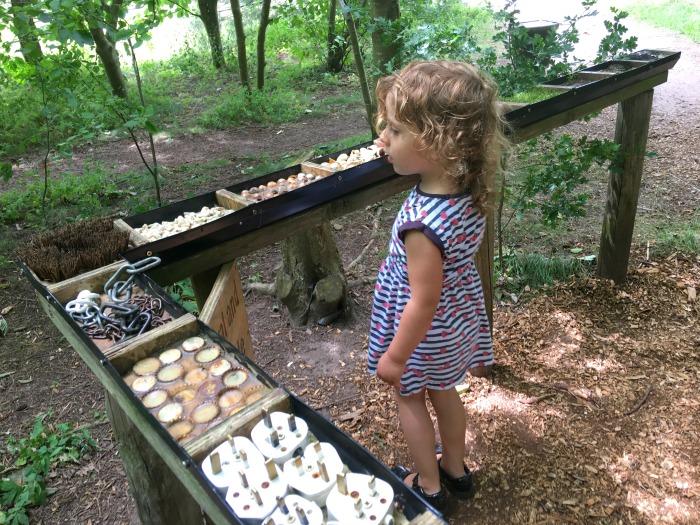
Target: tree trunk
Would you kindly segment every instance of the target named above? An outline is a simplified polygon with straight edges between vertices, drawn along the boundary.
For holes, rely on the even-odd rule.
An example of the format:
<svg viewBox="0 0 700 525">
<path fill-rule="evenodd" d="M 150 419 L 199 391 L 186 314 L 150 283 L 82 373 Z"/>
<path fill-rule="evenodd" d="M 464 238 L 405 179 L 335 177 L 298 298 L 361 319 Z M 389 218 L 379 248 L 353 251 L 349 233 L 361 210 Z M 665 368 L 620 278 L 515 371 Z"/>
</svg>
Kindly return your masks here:
<svg viewBox="0 0 700 525">
<path fill-rule="evenodd" d="M 344 58 L 347 51 L 347 47 L 348 37 L 346 28 L 342 44 L 336 41 L 337 34 L 336 31 L 336 0 L 329 0 L 328 21 L 327 54 L 326 67 L 329 72 L 338 73 L 343 69 Z"/>
<path fill-rule="evenodd" d="M 260 23 L 258 32 L 257 51 L 257 57 L 258 61 L 257 66 L 257 86 L 258 90 L 262 90 L 264 86 L 265 53 L 265 40 L 266 30 L 269 23 L 269 15 L 271 0 L 263 0 Z"/>
<path fill-rule="evenodd" d="M 24 7 L 27 3 L 27 0 L 11 0 L 12 10 L 12 20 L 14 32 L 20 43 L 22 56 L 27 63 L 35 64 L 43 58 L 43 53 L 38 38 L 36 26 L 33 18 L 26 13 L 22 12 Z"/>
<path fill-rule="evenodd" d="M 371 95 L 367 81 L 364 63 L 354 20 L 352 13 L 348 10 L 344 0 L 337 0 L 340 6 L 345 20 L 350 39 L 363 98 L 368 122 L 373 138 L 378 136 L 375 129 L 374 120 L 374 102 Z"/>
<path fill-rule="evenodd" d="M 250 86 L 248 74 L 247 59 L 244 28 L 239 0 L 230 0 L 237 42 L 237 50 L 239 69 L 239 74 L 241 83 L 247 91 L 250 91 Z"/>
<path fill-rule="evenodd" d="M 329 222 L 325 222 L 305 232 L 295 235 L 284 241 L 282 246 L 283 264 L 276 277 L 276 292 L 278 297 L 287 307 L 292 325 L 299 326 L 316 321 L 322 324 L 327 324 L 345 311 L 348 305 L 346 299 L 346 280 L 342 264 Z"/>
<path fill-rule="evenodd" d="M 97 53 L 103 65 L 114 95 L 123 98 L 127 98 L 127 94 L 126 81 L 121 69 L 119 59 L 118 53 L 115 46 L 107 37 L 101 28 L 90 24 L 89 29 L 95 43 Z"/>
<path fill-rule="evenodd" d="M 225 62 L 221 38 L 219 21 L 217 9 L 218 0 L 198 0 L 200 16 L 205 28 L 207 34 L 212 56 L 213 64 L 217 70 L 225 66 Z"/>
<path fill-rule="evenodd" d="M 373 55 L 374 60 L 381 74 L 385 75 L 389 73 L 394 69 L 400 67 L 400 57 L 401 43 L 394 31 L 388 31 L 380 25 L 372 33 Z M 393 22 L 399 19 L 399 0 L 372 0 L 372 16 L 375 20 L 381 18 L 389 22 Z"/>
</svg>

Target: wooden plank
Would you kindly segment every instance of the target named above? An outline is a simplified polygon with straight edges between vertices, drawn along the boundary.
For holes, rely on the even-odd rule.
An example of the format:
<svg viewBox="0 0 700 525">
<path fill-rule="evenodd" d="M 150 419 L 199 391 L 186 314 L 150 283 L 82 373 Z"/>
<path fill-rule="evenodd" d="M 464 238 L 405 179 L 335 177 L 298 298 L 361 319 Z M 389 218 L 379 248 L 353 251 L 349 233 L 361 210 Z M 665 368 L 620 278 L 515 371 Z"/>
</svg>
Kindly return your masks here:
<svg viewBox="0 0 700 525">
<path fill-rule="evenodd" d="M 245 199 L 241 196 L 225 189 L 216 190 L 216 198 L 218 205 L 227 209 L 236 210 L 242 209 L 253 202 Z"/>
<path fill-rule="evenodd" d="M 124 221 L 121 219 L 116 219 L 113 223 L 115 229 L 129 233 L 129 244 L 132 246 L 139 246 L 144 244 L 148 244 L 149 240 L 138 232 Z"/>
<path fill-rule="evenodd" d="M 115 262 L 103 267 L 98 268 L 63 281 L 48 286 L 47 288 L 63 305 L 75 298 L 81 290 L 87 289 L 101 294 L 105 282 L 122 266 L 129 263 L 123 260 Z"/>
<path fill-rule="evenodd" d="M 276 388 L 260 399 L 246 407 L 215 427 L 210 429 L 204 434 L 183 445 L 185 449 L 197 462 L 201 462 L 208 453 L 230 436 L 236 435 L 250 437 L 250 433 L 257 422 L 261 420 L 263 408 L 273 411 L 291 412 L 291 405 L 288 394 L 282 388 Z"/>
<path fill-rule="evenodd" d="M 203 307 L 200 312 L 199 318 L 250 358 L 254 359 L 254 351 L 250 335 L 247 314 L 244 299 L 244 292 L 239 272 L 234 261 L 221 267 L 216 280 Z"/>
<path fill-rule="evenodd" d="M 212 497 L 202 486 L 188 467 L 166 443 L 164 439 L 152 426 L 152 422 L 141 412 L 127 395 L 118 385 L 117 381 L 100 362 L 92 352 L 73 330 L 72 326 L 58 313 L 45 297 L 37 293 L 39 303 L 53 323 L 57 327 L 100 382 L 110 396 L 133 424 L 134 431 L 140 432 L 154 451 L 164 462 L 167 468 L 162 472 L 171 472 L 183 485 L 191 496 L 208 516 L 212 523 L 224 525 L 233 522 L 229 513 L 220 508 Z M 154 507 L 148 512 L 152 515 L 168 516 L 168 510 L 164 506 L 178 506 L 176 500 L 161 502 L 153 502 Z M 160 523 L 168 523 L 166 519 Z M 138 471 L 132 475 L 139 475 Z"/>
<path fill-rule="evenodd" d="M 286 238 L 297 232 L 380 201 L 417 184 L 417 178 L 412 176 L 392 177 L 386 182 L 376 184 L 345 197 L 295 215 L 286 219 L 263 227 L 231 240 L 224 242 L 163 267 L 157 267 L 150 271 L 149 275 L 161 284 L 168 284 L 185 278 L 195 273 L 221 265 L 241 256 L 252 252 Z"/>
<path fill-rule="evenodd" d="M 200 506 L 192 497 L 182 482 L 169 471 L 168 466 L 114 399 L 106 393 L 107 413 L 112 425 L 119 449 L 119 455 L 123 462 L 131 493 L 135 501 L 140 520 L 143 525 L 188 525 L 202 522 L 202 512 Z"/>
<path fill-rule="evenodd" d="M 336 172 L 326 167 L 323 167 L 319 164 L 310 161 L 306 161 L 301 163 L 301 172 L 306 173 L 317 175 L 324 177 L 328 176 Z"/>
<path fill-rule="evenodd" d="M 650 77 L 623 89 L 609 94 L 556 115 L 522 128 L 516 129 L 510 140 L 517 142 L 521 142 L 537 136 L 553 129 L 561 126 L 621 101 L 637 95 L 652 88 L 657 85 L 664 83 L 667 79 L 668 71 L 664 71 L 663 73 Z"/>
<path fill-rule="evenodd" d="M 105 350 L 104 355 L 120 373 L 124 374 L 131 368 L 136 361 L 146 357 L 158 349 L 164 349 L 173 343 L 177 341 L 198 333 L 197 319 L 193 315 L 188 313 L 166 324 L 151 330 L 137 338 L 131 339 L 122 344 Z"/>
<path fill-rule="evenodd" d="M 648 90 L 620 103 L 618 107 L 615 136 L 616 143 L 620 144 L 621 166 L 610 173 L 607 198 L 602 229 L 598 261 L 598 273 L 601 277 L 613 279 L 618 284 L 623 282 L 626 277 L 643 167 L 654 90 Z"/>
<path fill-rule="evenodd" d="M 446 522 L 441 519 L 431 512 L 427 511 L 417 516 L 409 522 L 409 525 L 445 525 Z"/>
</svg>

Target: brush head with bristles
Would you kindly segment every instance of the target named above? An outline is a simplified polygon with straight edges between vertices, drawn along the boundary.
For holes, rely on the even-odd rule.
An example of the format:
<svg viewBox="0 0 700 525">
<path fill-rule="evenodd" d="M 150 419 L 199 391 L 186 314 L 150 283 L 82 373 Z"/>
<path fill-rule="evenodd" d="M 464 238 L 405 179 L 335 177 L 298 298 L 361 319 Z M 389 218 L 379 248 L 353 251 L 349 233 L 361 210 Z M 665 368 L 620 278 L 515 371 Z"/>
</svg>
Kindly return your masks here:
<svg viewBox="0 0 700 525">
<path fill-rule="evenodd" d="M 64 280 L 84 272 L 104 266 L 117 260 L 120 254 L 127 250 L 129 236 L 128 232 L 114 229 L 111 218 L 99 218 L 72 223 L 61 228 L 32 237 L 27 244 L 17 250 L 18 255 L 36 274 L 40 279 L 50 282 L 56 282 Z"/>
</svg>

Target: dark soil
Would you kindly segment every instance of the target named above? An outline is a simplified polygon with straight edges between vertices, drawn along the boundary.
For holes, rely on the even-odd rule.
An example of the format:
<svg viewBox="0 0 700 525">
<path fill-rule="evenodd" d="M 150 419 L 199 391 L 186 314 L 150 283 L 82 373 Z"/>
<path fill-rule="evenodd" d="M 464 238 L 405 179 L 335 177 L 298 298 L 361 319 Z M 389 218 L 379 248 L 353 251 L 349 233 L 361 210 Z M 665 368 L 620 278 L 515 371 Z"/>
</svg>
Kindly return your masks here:
<svg viewBox="0 0 700 525">
<path fill-rule="evenodd" d="M 492 379 L 472 379 L 462 396 L 469 418 L 467 465 L 474 470 L 480 487 L 475 499 L 459 508 L 453 523 L 698 523 L 700 519 L 699 376 L 700 312 L 689 291 L 700 288 L 700 259 L 678 255 L 647 258 L 645 237 L 636 234 L 628 284 L 613 288 L 608 282 L 584 278 L 520 297 L 517 304 L 498 303 L 495 310 L 494 333 L 498 365 Z M 51 410 L 50 421 L 88 426 L 100 449 L 76 465 L 57 469 L 47 483 L 56 492 L 30 515 L 33 523 L 139 523 L 109 425 L 104 423 L 103 389 L 39 308 L 31 290 L 14 265 L 4 266 L 0 280 L 0 306 L 11 330 L 0 342 L 0 374 L 13 373 L 0 378 L 0 420 L 5 436 L 27 436 L 36 415 Z M 246 299 L 257 362 L 277 380 L 334 421 L 388 465 L 409 460 L 388 388 L 365 374 L 365 350 L 372 285 L 351 290 L 352 317 L 331 327 L 290 328 L 284 309 L 271 298 L 252 293 Z M 656 90 L 648 148 L 659 154 L 646 162 L 637 222 L 671 219 L 681 221 L 697 212 L 700 193 L 698 146 L 700 106 L 697 90 L 700 48 L 679 36 L 655 47 L 682 50 L 684 55 L 665 85 Z M 364 115 L 357 109 L 328 118 L 273 127 L 254 127 L 178 137 L 158 145 L 163 164 L 172 169 L 213 159 L 237 159 L 266 154 L 275 156 L 365 131 Z M 602 211 L 607 184 L 602 174 L 591 181 L 589 218 L 573 222 L 553 238 L 514 227 L 513 240 L 524 248 L 550 252 L 578 243 L 597 247 Z M 370 239 L 374 209 L 360 211 L 337 220 L 336 237 L 345 264 L 354 259 Z M 126 140 L 86 147 L 76 155 L 74 169 L 93 158 L 122 171 L 138 167 L 138 161 Z M 352 277 L 371 276 L 380 262 L 399 198 L 383 203 L 379 238 Z M 238 261 L 244 280 L 256 276 L 270 282 L 279 259 L 278 246 L 268 247 Z M 609 138 L 614 128 L 614 107 L 589 122 L 571 124 L 568 131 Z M 10 245 L 23 242 L 30 232 L 14 228 L 2 230 Z M 182 183 L 175 176 L 166 187 L 166 199 L 182 195 Z M 222 185 L 232 175 L 223 168 L 211 183 Z M 5 453 L 0 468 L 5 469 L 12 459 Z"/>
</svg>

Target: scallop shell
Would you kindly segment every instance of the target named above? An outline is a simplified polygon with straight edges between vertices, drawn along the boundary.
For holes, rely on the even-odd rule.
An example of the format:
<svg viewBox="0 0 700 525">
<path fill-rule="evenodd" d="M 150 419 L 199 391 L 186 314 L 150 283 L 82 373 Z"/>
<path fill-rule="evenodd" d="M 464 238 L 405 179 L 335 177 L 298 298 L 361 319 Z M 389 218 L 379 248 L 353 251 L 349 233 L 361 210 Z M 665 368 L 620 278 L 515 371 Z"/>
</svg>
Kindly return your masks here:
<svg viewBox="0 0 700 525">
<path fill-rule="evenodd" d="M 219 409 L 218 406 L 212 403 L 205 403 L 195 408 L 190 417 L 191 421 L 197 424 L 207 423 L 211 421 L 217 417 L 219 413 Z"/>
<path fill-rule="evenodd" d="M 200 349 L 204 346 L 205 342 L 203 338 L 196 336 L 186 339 L 182 344 L 182 348 L 187 352 L 192 352 Z"/>
<path fill-rule="evenodd" d="M 142 400 L 145 407 L 151 409 L 155 408 L 163 404 L 167 400 L 168 396 L 166 392 L 162 390 L 153 390 L 144 396 L 143 400 Z"/>
<path fill-rule="evenodd" d="M 168 431 L 171 435 L 175 439 L 179 441 L 188 435 L 192 430 L 194 426 L 191 422 L 187 421 L 179 421 L 168 428 Z"/>
<path fill-rule="evenodd" d="M 227 373 L 223 378 L 223 382 L 226 387 L 237 387 L 243 384 L 248 378 L 248 372 L 242 369 L 237 369 Z"/>
<path fill-rule="evenodd" d="M 156 383 L 156 379 L 153 375 L 144 376 L 138 377 L 132 383 L 131 387 L 135 392 L 140 393 L 144 393 L 150 391 Z"/>
<path fill-rule="evenodd" d="M 221 349 L 217 344 L 208 348 L 199 351 L 195 356 L 195 360 L 199 363 L 209 363 L 213 361 L 219 357 L 221 353 Z"/>
<path fill-rule="evenodd" d="M 175 401 L 185 404 L 193 400 L 196 396 L 196 392 L 191 389 L 184 389 L 174 395 Z"/>
<path fill-rule="evenodd" d="M 182 377 L 184 371 L 182 366 L 178 364 L 172 364 L 164 367 L 158 372 L 157 377 L 159 381 L 164 382 L 171 382 L 176 380 Z"/>
<path fill-rule="evenodd" d="M 219 397 L 218 401 L 218 405 L 223 409 L 228 409 L 232 407 L 240 404 L 244 404 L 245 399 L 245 395 L 240 390 L 236 388 L 232 388 L 223 392 Z"/>
<path fill-rule="evenodd" d="M 139 361 L 134 365 L 133 370 L 134 373 L 140 376 L 155 374 L 161 366 L 161 362 L 156 358 L 152 357 L 148 357 Z"/>
<path fill-rule="evenodd" d="M 220 358 L 211 364 L 209 368 L 209 372 L 214 376 L 221 376 L 232 368 L 231 362 L 224 358 Z"/>
<path fill-rule="evenodd" d="M 187 373 L 184 379 L 186 384 L 191 385 L 197 385 L 201 383 L 206 379 L 208 375 L 206 371 L 202 368 L 194 368 Z"/>
<path fill-rule="evenodd" d="M 182 417 L 183 412 L 183 408 L 181 404 L 176 402 L 171 402 L 164 406 L 158 411 L 157 418 L 160 422 L 167 424 L 172 423 L 178 420 Z"/>
<path fill-rule="evenodd" d="M 159 359 L 162 363 L 167 365 L 173 363 L 177 361 L 181 358 L 182 354 L 180 350 L 176 348 L 172 348 L 164 351 L 159 355 Z"/>
</svg>

